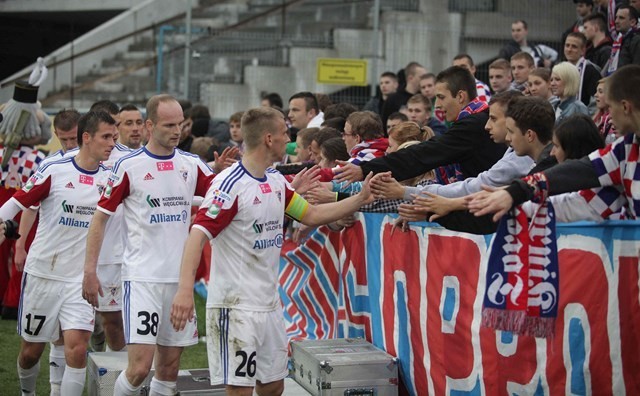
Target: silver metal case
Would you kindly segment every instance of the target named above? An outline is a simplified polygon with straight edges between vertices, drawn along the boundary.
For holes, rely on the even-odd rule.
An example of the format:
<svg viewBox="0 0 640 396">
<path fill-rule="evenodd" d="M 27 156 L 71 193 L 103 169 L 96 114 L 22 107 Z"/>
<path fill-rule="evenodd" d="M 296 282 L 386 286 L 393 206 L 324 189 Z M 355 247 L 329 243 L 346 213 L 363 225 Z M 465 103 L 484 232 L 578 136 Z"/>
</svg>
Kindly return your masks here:
<svg viewBox="0 0 640 396">
<path fill-rule="evenodd" d="M 94 352 L 88 354 L 87 365 L 87 371 L 88 375 L 87 388 L 89 396 L 112 396 L 114 393 L 114 388 L 117 378 L 122 371 L 126 369 L 128 362 L 127 352 Z M 154 373 L 152 369 L 145 380 L 141 389 L 139 395 L 144 396 L 149 395 L 149 385 Z"/>
<path fill-rule="evenodd" d="M 398 394 L 398 360 L 365 340 L 359 339 L 343 339 L 296 341 L 291 341 L 291 373 L 296 382 L 313 395 L 319 396 L 330 395 L 352 396 L 357 395 L 394 396 Z"/>
</svg>

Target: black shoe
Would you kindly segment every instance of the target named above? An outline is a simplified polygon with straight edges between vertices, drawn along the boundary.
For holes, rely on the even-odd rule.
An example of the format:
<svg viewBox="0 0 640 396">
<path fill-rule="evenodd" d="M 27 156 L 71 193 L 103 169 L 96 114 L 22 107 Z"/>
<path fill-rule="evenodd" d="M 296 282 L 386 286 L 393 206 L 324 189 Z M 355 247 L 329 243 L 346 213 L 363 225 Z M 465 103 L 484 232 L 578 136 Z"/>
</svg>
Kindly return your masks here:
<svg viewBox="0 0 640 396">
<path fill-rule="evenodd" d="M 1 316 L 3 320 L 17 320 L 18 316 L 18 309 L 13 307 L 2 307 L 2 309 Z"/>
</svg>

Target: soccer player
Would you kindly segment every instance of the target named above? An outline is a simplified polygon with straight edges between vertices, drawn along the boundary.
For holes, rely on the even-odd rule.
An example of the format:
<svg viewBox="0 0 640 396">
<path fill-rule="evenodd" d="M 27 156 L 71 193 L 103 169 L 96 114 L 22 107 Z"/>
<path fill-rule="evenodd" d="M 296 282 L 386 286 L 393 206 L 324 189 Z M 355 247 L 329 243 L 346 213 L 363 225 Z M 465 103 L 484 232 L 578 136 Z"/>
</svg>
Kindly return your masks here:
<svg viewBox="0 0 640 396">
<path fill-rule="evenodd" d="M 82 299 L 82 267 L 80 263 L 85 252 L 77 243 L 86 237 L 90 220 L 108 176 L 108 170 L 99 163 L 108 158 L 115 144 L 114 137 L 116 133 L 115 120 L 106 112 L 90 112 L 80 118 L 78 125 L 78 140 L 81 146 L 76 157 L 60 159 L 42 167 L 14 197 L 0 208 L 0 219 L 11 219 L 20 211 L 40 203 L 40 217 L 36 235 L 26 262 L 22 284 L 22 293 L 19 310 L 18 332 L 23 338 L 17 368 L 23 395 L 35 394 L 36 379 L 39 371 L 39 360 L 47 342 L 58 337 L 59 328 L 62 329 L 66 365 L 61 383 L 60 395 L 81 395 L 84 387 L 86 368 L 86 346 L 94 326 L 94 313 L 92 307 Z"/>
<path fill-rule="evenodd" d="M 61 145 L 61 149 L 51 154 L 40 163 L 39 167 L 45 167 L 48 163 L 60 160 L 62 158 L 74 156 L 78 153 L 78 132 L 77 134 L 78 122 L 81 115 L 76 109 L 63 109 L 56 114 L 53 121 L 54 133 L 58 139 Z M 28 208 L 22 212 L 20 220 L 19 230 L 20 238 L 16 241 L 14 258 L 17 269 L 21 271 L 24 267 L 27 255 L 27 250 L 32 240 L 32 234 L 31 230 L 37 218 L 38 210 L 37 206 L 32 208 Z M 60 395 L 60 388 L 66 364 L 65 359 L 63 339 L 60 336 L 57 340 L 53 340 L 50 345 L 49 356 L 49 378 L 51 389 L 51 396 L 55 396 Z"/>
<path fill-rule="evenodd" d="M 207 341 L 209 365 L 212 384 L 227 384 L 227 394 L 251 395 L 255 386 L 258 394 L 281 394 L 284 387 L 283 379 L 287 376 L 287 361 L 288 349 L 284 320 L 277 289 L 279 258 L 283 240 L 283 213 L 305 225 L 316 226 L 343 218 L 353 213 L 362 205 L 373 201 L 369 188 L 370 174 L 365 181 L 362 192 L 342 201 L 313 207 L 296 193 L 281 174 L 269 167 L 284 154 L 288 138 L 284 117 L 274 109 L 263 107 L 246 111 L 241 122 L 245 146 L 243 159 L 218 175 L 212 184 L 198 213 L 186 245 L 182 263 L 179 287 L 172 306 L 171 320 L 176 330 L 188 328 L 193 312 L 193 284 L 202 249 L 208 239 L 212 239 L 213 254 L 207 304 Z"/>
<path fill-rule="evenodd" d="M 94 351 L 104 351 L 106 342 L 107 351 L 122 351 L 126 346 L 125 342 L 122 315 L 122 290 L 121 271 L 124 248 L 124 223 L 123 207 L 119 206 L 106 225 L 104 239 L 98 260 L 97 275 L 103 290 L 103 295 L 99 296 L 99 304 L 95 309 L 97 314 L 96 322 L 103 331 L 96 334 L 96 328 L 91 338 L 91 345 Z M 133 152 L 129 147 L 117 141 L 107 161 L 102 164 L 111 171 L 119 159 Z M 120 125 L 118 129 L 120 140 L 124 134 L 121 132 L 123 116 L 127 120 L 127 113 L 134 113 L 125 110 L 120 113 Z"/>
<path fill-rule="evenodd" d="M 183 112 L 177 100 L 168 95 L 156 95 L 148 100 L 146 126 L 150 133 L 150 139 L 147 145 L 120 159 L 114 167 L 108 183 L 91 223 L 88 237 L 83 295 L 92 306 L 99 306 L 98 296 L 104 294 L 96 273 L 98 257 L 104 236 L 106 220 L 115 213 L 119 205 L 123 204 L 124 224 L 126 233 L 122 268 L 124 324 L 128 355 L 128 367 L 118 378 L 115 385 L 115 395 L 132 395 L 137 394 L 155 359 L 155 375 L 151 383 L 151 394 L 175 394 L 179 363 L 183 347 L 196 344 L 198 339 L 195 315 L 182 331 L 175 332 L 169 321 L 170 307 L 178 285 L 180 259 L 188 231 L 191 207 L 194 194 L 203 197 L 213 178 L 213 171 L 196 156 L 176 149 L 180 137 Z M 224 165 L 223 154 L 217 161 Z"/>
<path fill-rule="evenodd" d="M 120 108 L 118 115 L 119 121 L 118 129 L 119 135 L 119 143 L 127 147 L 132 150 L 136 150 L 142 146 L 144 123 L 140 110 L 134 104 L 127 104 Z"/>
</svg>

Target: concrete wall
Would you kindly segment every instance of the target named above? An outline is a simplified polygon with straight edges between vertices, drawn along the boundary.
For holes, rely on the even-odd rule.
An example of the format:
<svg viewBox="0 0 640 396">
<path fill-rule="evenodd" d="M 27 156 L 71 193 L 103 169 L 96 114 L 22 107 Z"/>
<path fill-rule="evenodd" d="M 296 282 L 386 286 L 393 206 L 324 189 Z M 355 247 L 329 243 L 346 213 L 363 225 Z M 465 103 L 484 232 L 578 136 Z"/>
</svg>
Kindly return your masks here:
<svg viewBox="0 0 640 396">
<path fill-rule="evenodd" d="M 377 75 L 387 70 L 397 71 L 413 60 L 420 62 L 429 70 L 438 71 L 448 66 L 453 56 L 459 52 L 461 37 L 461 14 L 449 13 L 446 1 L 429 2 L 428 12 L 402 12 L 388 11 L 383 13 L 378 34 L 379 55 L 373 46 L 374 32 L 370 30 L 348 29 L 336 29 L 332 31 L 334 48 L 292 48 L 289 55 L 290 67 L 249 66 L 244 69 L 244 85 L 206 83 L 200 85 L 200 101 L 209 106 L 216 117 L 227 117 L 236 111 L 259 104 L 261 92 L 278 92 L 285 100 L 294 93 L 301 91 L 332 93 L 344 88 L 346 86 L 316 83 L 316 64 L 318 57 L 365 59 L 369 61 L 368 74 L 368 81 L 377 84 Z"/>
<path fill-rule="evenodd" d="M 174 17 L 181 15 L 185 12 L 185 2 L 172 0 L 147 0 L 125 12 L 50 54 L 45 57 L 45 62 L 50 65 L 58 60 L 69 58 L 72 53 L 76 54 L 101 45 L 130 32 L 157 24 Z M 74 76 L 81 76 L 92 72 L 100 74 L 103 60 L 110 59 L 120 52 L 126 52 L 130 44 L 134 43 L 136 38 L 132 37 L 94 51 L 85 56 L 75 58 L 73 62 Z M 65 62 L 49 70 L 49 77 L 41 87 L 38 96 L 42 98 L 50 93 L 72 84 L 71 77 L 72 66 L 70 62 Z M 0 103 L 11 98 L 13 91 L 13 84 L 6 83 L 15 79 L 28 77 L 31 71 L 32 65 L 0 82 Z M 192 0 L 193 7 L 198 7 L 198 0 Z"/>
</svg>

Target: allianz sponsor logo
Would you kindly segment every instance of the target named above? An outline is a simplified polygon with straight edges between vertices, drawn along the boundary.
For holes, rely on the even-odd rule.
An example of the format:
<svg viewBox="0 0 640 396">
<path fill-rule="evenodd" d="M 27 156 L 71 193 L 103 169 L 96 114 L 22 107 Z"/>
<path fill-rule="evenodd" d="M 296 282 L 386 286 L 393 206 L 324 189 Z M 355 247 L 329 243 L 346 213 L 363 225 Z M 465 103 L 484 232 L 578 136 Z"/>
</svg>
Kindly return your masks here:
<svg viewBox="0 0 640 396">
<path fill-rule="evenodd" d="M 283 235 L 280 233 L 273 238 L 267 239 L 260 239 L 255 241 L 253 247 L 254 250 L 260 250 L 274 247 L 281 248 L 283 244 Z"/>
<path fill-rule="evenodd" d="M 161 213 L 151 214 L 149 222 L 151 224 L 170 223 L 179 222 L 186 223 L 188 218 L 188 214 L 186 210 L 184 210 L 179 214 L 173 214 Z"/>
<path fill-rule="evenodd" d="M 69 217 L 61 216 L 59 220 L 58 225 L 77 228 L 83 228 L 88 229 L 89 227 L 90 222 L 88 221 L 83 221 L 79 220 Z"/>
</svg>

